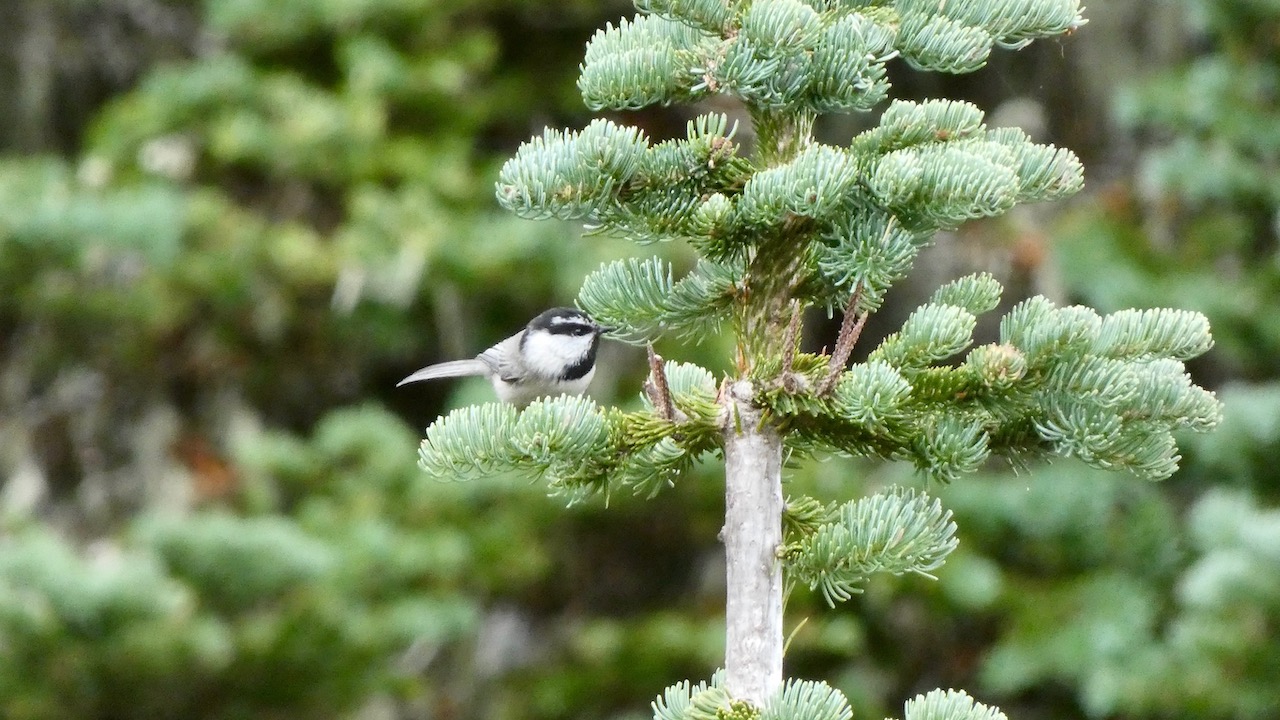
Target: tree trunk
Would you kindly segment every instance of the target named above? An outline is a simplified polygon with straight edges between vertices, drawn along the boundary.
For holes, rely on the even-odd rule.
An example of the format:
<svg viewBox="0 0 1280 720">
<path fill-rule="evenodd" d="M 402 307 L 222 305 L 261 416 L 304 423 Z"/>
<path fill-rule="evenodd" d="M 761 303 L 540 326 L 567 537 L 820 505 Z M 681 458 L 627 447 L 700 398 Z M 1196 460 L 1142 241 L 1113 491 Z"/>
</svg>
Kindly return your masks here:
<svg viewBox="0 0 1280 720">
<path fill-rule="evenodd" d="M 783 633 L 782 628 L 783 586 L 779 552 L 782 542 L 781 515 L 784 507 L 781 486 L 782 442 L 775 429 L 762 421 L 760 412 L 752 403 L 754 389 L 749 381 L 739 381 L 729 386 L 725 398 L 727 414 L 724 446 L 726 469 L 726 516 L 722 536 L 726 549 L 727 595 L 726 612 L 726 688 L 733 697 L 760 707 L 782 686 Z"/>
</svg>

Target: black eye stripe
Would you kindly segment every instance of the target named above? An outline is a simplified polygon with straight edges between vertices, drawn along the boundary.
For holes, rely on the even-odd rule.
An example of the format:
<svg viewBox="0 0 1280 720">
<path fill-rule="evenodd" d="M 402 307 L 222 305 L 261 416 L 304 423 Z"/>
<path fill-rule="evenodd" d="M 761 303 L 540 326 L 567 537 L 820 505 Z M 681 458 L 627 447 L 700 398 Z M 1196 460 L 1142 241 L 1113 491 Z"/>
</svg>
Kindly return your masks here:
<svg viewBox="0 0 1280 720">
<path fill-rule="evenodd" d="M 548 331 L 553 334 L 573 335 L 582 336 L 590 333 L 594 330 L 589 326 L 579 324 L 563 323 L 559 323 L 549 326 Z"/>
</svg>

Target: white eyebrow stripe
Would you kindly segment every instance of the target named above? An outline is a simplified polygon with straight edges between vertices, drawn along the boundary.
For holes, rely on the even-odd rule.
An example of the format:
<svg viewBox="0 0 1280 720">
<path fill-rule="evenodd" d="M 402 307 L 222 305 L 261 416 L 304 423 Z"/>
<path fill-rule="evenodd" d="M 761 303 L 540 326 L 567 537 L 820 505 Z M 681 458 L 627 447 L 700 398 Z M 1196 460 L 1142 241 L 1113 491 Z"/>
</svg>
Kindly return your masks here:
<svg viewBox="0 0 1280 720">
<path fill-rule="evenodd" d="M 550 319 L 550 325 L 559 325 L 563 324 L 583 326 L 587 326 L 587 322 L 583 318 L 575 316 L 555 316 Z"/>
</svg>

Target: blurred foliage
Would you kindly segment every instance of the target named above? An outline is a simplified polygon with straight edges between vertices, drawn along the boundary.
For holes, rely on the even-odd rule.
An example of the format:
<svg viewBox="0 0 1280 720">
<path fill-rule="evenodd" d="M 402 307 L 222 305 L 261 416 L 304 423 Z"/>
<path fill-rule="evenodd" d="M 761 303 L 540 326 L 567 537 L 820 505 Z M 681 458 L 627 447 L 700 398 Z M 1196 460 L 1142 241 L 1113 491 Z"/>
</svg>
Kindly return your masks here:
<svg viewBox="0 0 1280 720">
<path fill-rule="evenodd" d="M 679 677 L 709 677 L 721 654 L 720 485 L 697 476 L 644 505 L 624 496 L 566 511 L 539 488 L 509 481 L 442 485 L 413 467 L 419 431 L 442 407 L 488 397 L 480 384 L 436 385 L 393 394 L 393 381 L 428 361 L 477 351 L 546 306 L 575 296 L 586 273 L 630 248 L 495 213 L 491 197 L 499 159 L 543 124 L 581 126 L 585 112 L 572 81 L 587 37 L 629 4 L 399 0 L 31 1 L 11 7 L 48 8 L 73 40 L 89 12 L 127 14 L 126 6 L 186 12 L 198 20 L 133 51 L 151 65 L 128 92 L 111 97 L 87 129 L 49 145 L 77 152 L 0 157 L 0 683 L 0 715 L 8 718 L 643 717 L 655 692 Z M 1184 471 L 1160 487 L 1065 462 L 1013 476 L 994 473 L 935 490 L 957 515 L 961 544 L 935 582 L 887 578 L 835 613 L 802 588 L 788 599 L 788 673 L 823 679 L 849 696 L 857 717 L 888 716 L 916 691 L 962 685 L 1016 717 L 1267 718 L 1279 704 L 1280 620 L 1275 456 L 1280 450 L 1280 273 L 1276 243 L 1277 11 L 1267 2 L 1182 0 L 1200 50 L 1192 60 L 1119 96 L 1121 127 L 1143 141 L 1134 177 L 1099 186 L 1058 227 L 1047 271 L 1059 273 L 1068 294 L 1103 311 L 1166 305 L 1206 312 L 1219 346 L 1191 369 L 1220 390 L 1228 418 L 1215 434 L 1185 439 Z M 789 477 L 795 491 L 835 498 L 909 479 L 910 467 L 863 467 L 835 459 Z M 617 352 L 616 373 L 598 378 L 600 396 L 635 397 L 643 360 Z M 671 127 L 659 113 L 638 118 L 649 127 Z M 55 44 L 56 57 L 72 58 L 78 43 Z"/>
<path fill-rule="evenodd" d="M 1275 4 L 1238 1 L 1180 0 L 1177 4 L 1189 13 L 1193 38 L 1207 51 L 1139 86 L 1124 88 L 1117 97 L 1116 111 L 1121 127 L 1150 136 L 1150 147 L 1140 155 L 1132 184 L 1103 188 L 1099 210 L 1080 214 L 1064 230 L 1058 256 L 1074 294 L 1101 309 L 1174 302 L 1203 311 L 1211 320 L 1218 346 L 1215 374 L 1261 380 L 1275 377 L 1280 366 L 1280 319 L 1268 310 L 1280 295 L 1280 125 L 1280 56 L 1274 34 L 1280 22 L 1280 9 Z"/>
<path fill-rule="evenodd" d="M 459 499 L 428 505 L 413 501 L 415 474 L 385 455 L 388 439 L 411 440 L 411 431 L 383 411 L 369 408 L 330 414 L 307 442 L 271 432 L 245 440 L 241 466 L 248 472 L 308 483 L 313 491 L 287 515 L 271 514 L 284 508 L 264 506 L 241 516 L 215 510 L 186 517 L 153 514 L 129 523 L 120 539 L 99 540 L 80 558 L 44 528 L 18 527 L 0 550 L 0 691 L 6 718 L 95 717 L 218 718 L 261 716 L 340 717 L 373 693 L 390 691 L 409 668 L 395 660 L 410 647 L 427 656 L 475 631 L 481 610 L 459 589 L 477 581 L 467 576 L 469 528 L 457 524 Z M 408 533 L 408 527 L 427 523 L 436 528 L 431 534 Z M 272 482 L 284 494 L 286 481 Z"/>
</svg>

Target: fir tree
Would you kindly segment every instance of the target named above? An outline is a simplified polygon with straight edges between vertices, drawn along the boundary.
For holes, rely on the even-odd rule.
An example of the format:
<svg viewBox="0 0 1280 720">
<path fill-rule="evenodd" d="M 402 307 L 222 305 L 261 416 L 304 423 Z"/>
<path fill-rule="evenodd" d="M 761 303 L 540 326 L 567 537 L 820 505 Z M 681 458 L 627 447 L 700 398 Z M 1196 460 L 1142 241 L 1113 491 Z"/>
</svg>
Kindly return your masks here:
<svg viewBox="0 0 1280 720">
<path fill-rule="evenodd" d="M 707 114 L 690 121 L 685 138 L 653 142 L 637 129 L 598 119 L 579 131 L 549 130 L 524 145 L 503 168 L 496 188 L 500 203 L 522 217 L 584 220 L 589 228 L 645 242 L 678 239 L 691 243 L 702 259 L 682 278 L 660 259 L 613 262 L 584 280 L 578 304 L 638 345 L 668 334 L 692 340 L 724 327 L 737 339 L 736 372 L 719 381 L 703 368 L 652 357 L 644 410 L 625 412 L 577 396 L 541 399 L 522 411 L 496 404 L 459 409 L 429 427 L 419 455 L 423 469 L 444 479 L 465 479 L 513 469 L 538 475 L 570 499 L 619 491 L 656 494 L 704 455 L 722 452 L 726 467 L 727 639 L 725 669 L 707 683 L 674 685 L 653 706 L 660 720 L 721 717 L 849 718 L 841 693 L 819 683 L 783 679 L 782 605 L 788 582 L 816 587 L 832 604 L 849 598 L 872 572 L 929 574 L 956 545 L 950 513 L 921 491 L 897 489 L 834 506 L 782 494 L 782 465 L 821 451 L 912 462 L 932 481 L 950 482 L 996 455 L 1016 462 L 1056 454 L 1158 480 L 1174 473 L 1179 457 L 1172 430 L 1208 430 L 1220 418 L 1217 399 L 1192 383 L 1182 363 L 1212 346 L 1207 321 L 1197 312 L 1131 309 L 1103 317 L 1085 307 L 1058 307 L 1042 296 L 1024 300 L 1000 320 L 1000 342 L 971 348 L 977 316 L 995 309 L 1003 288 L 982 273 L 946 283 L 860 364 L 847 365 L 863 325 L 937 231 L 1006 212 L 1018 203 L 1062 198 L 1083 187 L 1082 167 L 1071 151 L 1034 143 L 1017 129 L 988 129 L 980 109 L 963 101 L 891 102 L 876 125 L 841 148 L 815 142 L 810 131 L 818 113 L 872 110 L 888 96 L 885 63 L 899 57 L 918 70 L 958 73 L 978 69 L 995 46 L 1018 49 L 1038 38 L 1068 33 L 1084 24 L 1077 0 L 989 0 L 850 2 L 823 0 L 637 0 L 638 16 L 597 32 L 588 45 L 578 86 L 592 110 L 621 110 L 729 94 L 746 106 L 755 134 L 754 148 L 743 148 L 725 115 Z M 907 703 L 904 718 L 1003 718 L 961 692 L 939 690 Z M 843 328 L 829 356 L 798 352 L 802 313 L 809 306 L 843 310 Z"/>
</svg>

